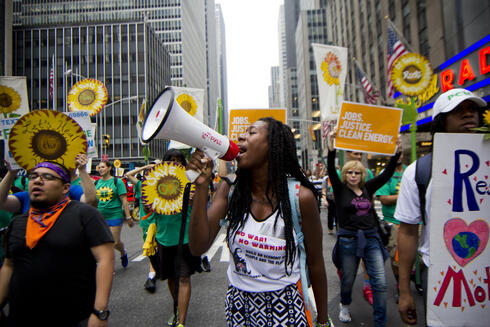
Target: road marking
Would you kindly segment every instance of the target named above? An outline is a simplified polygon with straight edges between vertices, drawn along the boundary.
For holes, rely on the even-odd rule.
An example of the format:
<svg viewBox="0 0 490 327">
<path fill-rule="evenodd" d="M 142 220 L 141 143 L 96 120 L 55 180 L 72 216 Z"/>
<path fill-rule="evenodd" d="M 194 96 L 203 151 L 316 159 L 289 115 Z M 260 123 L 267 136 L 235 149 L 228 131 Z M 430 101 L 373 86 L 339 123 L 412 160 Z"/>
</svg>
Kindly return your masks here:
<svg viewBox="0 0 490 327">
<path fill-rule="evenodd" d="M 225 240 L 226 236 L 226 233 L 222 233 L 217 236 L 217 237 L 210 248 L 204 255 L 206 255 L 210 262 L 220 247 L 221 249 L 221 256 L 220 261 L 223 262 L 228 262 L 229 260 L 229 253 L 227 245 Z"/>
<path fill-rule="evenodd" d="M 132 260 L 130 261 L 134 262 L 138 262 L 143 260 L 148 257 L 145 256 L 145 255 L 142 254 Z"/>
</svg>

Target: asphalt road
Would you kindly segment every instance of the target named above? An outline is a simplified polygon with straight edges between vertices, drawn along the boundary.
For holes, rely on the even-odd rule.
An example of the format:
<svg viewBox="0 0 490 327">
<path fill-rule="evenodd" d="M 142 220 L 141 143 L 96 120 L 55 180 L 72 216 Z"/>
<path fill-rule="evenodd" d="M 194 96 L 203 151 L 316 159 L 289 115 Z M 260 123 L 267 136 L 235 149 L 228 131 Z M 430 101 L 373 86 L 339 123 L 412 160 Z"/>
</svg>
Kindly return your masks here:
<svg viewBox="0 0 490 327">
<path fill-rule="evenodd" d="M 157 326 L 167 326 L 167 322 L 173 311 L 173 303 L 165 281 L 157 281 L 157 291 L 153 294 L 148 293 L 143 287 L 148 273 L 148 259 L 141 256 L 143 242 L 141 234 L 141 229 L 137 226 L 130 228 L 123 226 L 122 239 L 125 244 L 130 260 L 129 266 L 125 269 L 122 268 L 118 259 L 116 259 L 115 272 L 110 302 L 111 315 L 109 322 L 110 326 L 150 327 Z M 186 327 L 202 326 L 225 327 L 224 314 L 224 297 L 227 287 L 226 271 L 229 257 L 223 234 L 219 234 L 215 243 L 208 253 L 211 263 L 212 271 L 208 273 L 204 272 L 192 276 L 192 294 L 186 323 Z M 363 277 L 361 271 L 357 276 L 353 291 L 353 302 L 351 306 L 352 323 L 345 324 L 338 321 L 338 309 L 340 285 L 335 268 L 331 260 L 331 252 L 336 239 L 336 235 L 328 235 L 325 229 L 323 249 L 328 278 L 329 304 L 329 312 L 336 326 L 373 326 L 372 308 L 362 296 Z M 388 260 L 386 264 L 388 291 L 387 312 L 388 319 L 387 326 L 392 327 L 405 326 L 400 320 L 396 304 L 394 300 L 395 290 L 395 283 Z M 420 321 L 424 320 L 423 299 L 414 292 L 417 304 L 417 311 Z M 322 209 L 322 223 L 326 226 L 326 210 Z M 421 323 L 416 326 L 425 326 Z"/>
</svg>

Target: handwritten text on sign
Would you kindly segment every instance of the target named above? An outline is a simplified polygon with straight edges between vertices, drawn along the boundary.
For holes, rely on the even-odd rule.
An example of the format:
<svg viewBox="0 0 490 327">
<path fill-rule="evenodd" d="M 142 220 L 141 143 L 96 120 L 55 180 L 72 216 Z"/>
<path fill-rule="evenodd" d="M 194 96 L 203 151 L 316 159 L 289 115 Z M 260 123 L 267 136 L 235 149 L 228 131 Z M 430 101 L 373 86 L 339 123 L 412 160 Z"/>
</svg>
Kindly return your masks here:
<svg viewBox="0 0 490 327">
<path fill-rule="evenodd" d="M 434 143 L 430 216 L 430 256 L 431 260 L 428 275 L 428 326 L 487 326 L 490 319 L 490 265 L 490 255 L 488 251 L 490 212 L 490 144 L 484 142 L 482 134 L 453 134 L 444 133 L 435 135 Z"/>
<path fill-rule="evenodd" d="M 402 114 L 402 110 L 397 108 L 385 107 L 369 105 L 347 102 L 343 102 L 341 109 L 337 130 L 337 136 L 335 140 L 335 147 L 339 149 L 393 155 L 395 151 L 397 138 L 401 121 Z"/>
</svg>

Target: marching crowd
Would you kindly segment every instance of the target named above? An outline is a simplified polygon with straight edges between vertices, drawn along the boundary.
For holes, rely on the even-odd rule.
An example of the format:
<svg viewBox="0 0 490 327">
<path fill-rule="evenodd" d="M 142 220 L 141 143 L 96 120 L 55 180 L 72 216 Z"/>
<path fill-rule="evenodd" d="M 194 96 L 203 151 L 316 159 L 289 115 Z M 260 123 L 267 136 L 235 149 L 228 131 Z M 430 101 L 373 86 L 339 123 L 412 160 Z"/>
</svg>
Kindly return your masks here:
<svg viewBox="0 0 490 327">
<path fill-rule="evenodd" d="M 337 271 L 340 285 L 339 321 L 349 323 L 356 311 L 351 305 L 353 287 L 360 263 L 364 274 L 363 295 L 372 304 L 374 326 L 386 326 L 387 285 L 384 264 L 389 256 L 396 283 L 398 307 L 402 321 L 407 324 L 417 324 L 415 303 L 410 291 L 410 280 L 420 281 L 415 287 L 424 294 L 427 290 L 427 273 L 430 260 L 428 231 L 431 187 L 428 179 L 422 190 L 416 181 L 416 163 L 404 166 L 400 144 L 382 172 L 376 176 L 362 164 L 362 152 L 345 152 L 345 165 L 336 168 L 335 129 L 328 134 L 328 164 L 318 163 L 313 174 L 301 168 L 297 158 L 294 138 L 288 126 L 272 118 L 262 118 L 249 126 L 245 133 L 239 136 L 236 178 L 222 178 L 215 190 L 213 182 L 214 163 L 199 150 L 194 151 L 188 161 L 179 150 L 169 149 L 162 159 L 199 172 L 192 198 L 179 214 L 171 215 L 158 214 L 142 198 L 142 179 L 157 162 L 130 171 L 123 176 L 133 184 L 139 223 L 144 241 L 154 236 L 158 249 L 149 252 L 150 264 L 144 287 L 154 293 L 157 279 L 166 280 L 176 307 L 168 322 L 169 326 L 184 326 L 191 294 L 191 277 L 195 272 L 210 271 L 208 259 L 201 256 L 210 248 L 221 228 L 225 231 L 231 258 L 227 272 L 229 284 L 225 299 L 225 319 L 227 326 L 333 326 L 329 316 L 326 265 L 335 264 Z M 128 266 L 128 256 L 120 236 L 124 221 L 131 228 L 135 222 L 130 211 L 125 184 L 120 177 L 114 177 L 114 166 L 105 160 L 96 167 L 100 178 L 95 182 L 86 171 L 87 157 L 79 154 L 76 159 L 78 175 L 56 162 L 41 162 L 23 176 L 7 164 L 0 183 L 0 215 L 3 265 L 0 271 L 0 303 L 2 308 L 0 326 L 107 326 L 110 314 L 109 300 L 114 270 L 114 248 L 120 255 L 122 267 Z M 469 133 L 481 124 L 485 101 L 464 89 L 453 89 L 439 96 L 433 107 L 432 133 Z M 331 262 L 323 257 L 323 232 L 336 233 L 337 239 Z M 307 292 L 310 283 L 313 291 L 317 314 L 313 318 Z M 328 225 L 323 227 L 320 219 L 320 206 L 328 209 Z M 373 203 L 376 198 L 382 203 L 382 217 L 378 216 Z"/>
</svg>

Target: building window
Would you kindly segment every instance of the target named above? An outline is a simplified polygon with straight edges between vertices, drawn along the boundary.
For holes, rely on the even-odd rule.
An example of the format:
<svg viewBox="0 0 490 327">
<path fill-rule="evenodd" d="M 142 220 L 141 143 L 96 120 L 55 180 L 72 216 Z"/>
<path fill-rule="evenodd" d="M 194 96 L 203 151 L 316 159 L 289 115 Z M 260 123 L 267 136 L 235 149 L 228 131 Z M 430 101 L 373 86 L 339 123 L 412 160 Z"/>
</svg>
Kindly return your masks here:
<svg viewBox="0 0 490 327">
<path fill-rule="evenodd" d="M 410 4 L 408 0 L 402 0 L 402 6 L 403 26 L 403 34 L 405 38 L 409 44 L 411 43 L 410 22 Z"/>
</svg>

